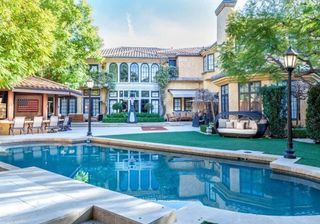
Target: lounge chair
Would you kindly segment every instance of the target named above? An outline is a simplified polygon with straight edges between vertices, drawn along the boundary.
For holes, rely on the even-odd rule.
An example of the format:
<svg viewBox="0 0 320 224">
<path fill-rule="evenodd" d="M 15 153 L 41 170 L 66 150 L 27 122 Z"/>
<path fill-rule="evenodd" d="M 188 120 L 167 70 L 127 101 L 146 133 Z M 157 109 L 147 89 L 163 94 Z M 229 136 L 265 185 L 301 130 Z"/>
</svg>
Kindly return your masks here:
<svg viewBox="0 0 320 224">
<path fill-rule="evenodd" d="M 69 116 L 66 116 L 64 119 L 64 120 L 60 127 L 60 131 L 64 131 L 71 130 L 70 125 L 70 120 Z"/>
<path fill-rule="evenodd" d="M 41 131 L 42 134 L 43 132 L 43 117 L 41 116 L 36 116 L 38 117 L 34 117 L 33 124 L 29 126 L 28 131 L 29 134 L 29 129 L 33 135 L 33 130 L 36 129 L 37 129 L 38 133 Z"/>
<path fill-rule="evenodd" d="M 14 131 L 17 130 L 21 131 L 20 132 L 21 135 L 23 131 L 24 135 L 25 133 L 25 117 L 15 117 L 14 119 L 14 123 L 10 126 L 9 130 L 9 134 L 10 134 L 14 135 Z"/>
<path fill-rule="evenodd" d="M 59 125 L 58 127 L 59 120 L 58 116 L 51 116 L 50 118 L 50 122 L 48 126 L 45 128 L 49 131 L 47 132 L 55 132 L 59 130 Z"/>
</svg>

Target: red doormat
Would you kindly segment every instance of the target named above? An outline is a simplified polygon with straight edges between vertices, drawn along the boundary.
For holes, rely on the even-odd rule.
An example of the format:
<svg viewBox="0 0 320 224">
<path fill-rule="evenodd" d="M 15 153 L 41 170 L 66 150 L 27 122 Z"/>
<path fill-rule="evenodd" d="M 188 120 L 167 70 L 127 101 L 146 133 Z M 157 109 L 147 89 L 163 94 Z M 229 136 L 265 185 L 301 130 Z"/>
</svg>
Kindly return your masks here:
<svg viewBox="0 0 320 224">
<path fill-rule="evenodd" d="M 144 126 L 140 128 L 144 131 L 153 131 L 168 130 L 162 126 Z"/>
</svg>

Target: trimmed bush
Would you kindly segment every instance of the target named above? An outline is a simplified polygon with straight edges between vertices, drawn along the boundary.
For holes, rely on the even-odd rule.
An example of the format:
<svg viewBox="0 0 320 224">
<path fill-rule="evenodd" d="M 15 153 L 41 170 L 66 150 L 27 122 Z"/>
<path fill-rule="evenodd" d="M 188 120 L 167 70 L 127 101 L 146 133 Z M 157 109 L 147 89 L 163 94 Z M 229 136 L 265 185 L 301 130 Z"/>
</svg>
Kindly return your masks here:
<svg viewBox="0 0 320 224">
<path fill-rule="evenodd" d="M 200 131 L 204 133 L 206 133 L 206 132 L 208 125 L 200 125 Z"/>
<path fill-rule="evenodd" d="M 128 114 L 129 113 L 123 112 L 119 113 L 112 113 L 114 114 L 104 116 L 103 121 L 105 123 L 125 123 L 127 122 Z M 136 115 L 138 120 L 138 122 L 163 122 L 164 120 L 165 119 L 158 114 L 141 113 L 137 113 Z"/>
<path fill-rule="evenodd" d="M 117 102 L 119 103 L 116 103 L 112 105 L 112 109 L 118 111 L 118 112 L 122 110 L 123 108 L 123 106 L 121 102 Z"/>
<path fill-rule="evenodd" d="M 316 143 L 320 143 L 320 83 L 316 85 L 311 87 L 308 92 L 308 98 L 307 103 L 308 105 L 306 117 L 306 122 L 307 132 L 309 137 L 315 140 Z"/>
<path fill-rule="evenodd" d="M 271 137 L 280 138 L 286 137 L 287 133 L 286 129 L 287 119 L 287 115 L 286 86 L 281 86 L 272 85 L 270 86 L 263 86 L 260 91 L 261 93 L 263 105 L 263 113 L 267 118 L 269 122 L 269 129 Z"/>
<path fill-rule="evenodd" d="M 307 130 L 304 128 L 296 128 L 294 129 L 293 130 L 293 138 L 306 138 L 308 137 Z"/>
</svg>

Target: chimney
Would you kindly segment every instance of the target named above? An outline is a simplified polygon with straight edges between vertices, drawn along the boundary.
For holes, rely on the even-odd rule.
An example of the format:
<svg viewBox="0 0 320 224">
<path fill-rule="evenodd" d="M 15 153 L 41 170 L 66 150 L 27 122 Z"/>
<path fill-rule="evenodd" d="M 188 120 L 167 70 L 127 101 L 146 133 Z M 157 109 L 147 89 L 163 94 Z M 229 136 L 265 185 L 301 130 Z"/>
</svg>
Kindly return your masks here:
<svg viewBox="0 0 320 224">
<path fill-rule="evenodd" d="M 237 2 L 237 0 L 222 0 L 222 1 L 215 11 L 215 13 L 217 17 L 217 44 L 222 44 L 227 39 L 226 30 L 228 21 L 228 17 L 229 15 L 234 9 Z"/>
</svg>

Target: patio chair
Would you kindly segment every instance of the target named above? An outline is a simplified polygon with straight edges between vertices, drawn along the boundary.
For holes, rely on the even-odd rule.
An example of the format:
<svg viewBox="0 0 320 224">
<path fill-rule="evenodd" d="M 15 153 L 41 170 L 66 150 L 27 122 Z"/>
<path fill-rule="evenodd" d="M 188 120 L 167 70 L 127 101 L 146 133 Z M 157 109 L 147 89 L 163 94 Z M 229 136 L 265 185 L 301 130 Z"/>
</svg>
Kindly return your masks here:
<svg viewBox="0 0 320 224">
<path fill-rule="evenodd" d="M 25 117 L 15 117 L 14 119 L 14 123 L 10 126 L 9 130 L 9 134 L 10 134 L 14 135 L 14 131 L 17 130 L 21 131 L 20 132 L 21 135 L 23 131 L 24 135 L 25 133 Z"/>
<path fill-rule="evenodd" d="M 49 125 L 46 127 L 49 133 L 50 132 L 55 132 L 59 130 L 59 125 L 58 127 L 59 120 L 58 116 L 51 116 L 50 119 Z"/>
<path fill-rule="evenodd" d="M 70 120 L 69 116 L 66 116 L 64 119 L 64 120 L 60 127 L 60 131 L 64 131 L 71 130 L 70 125 Z"/>
<path fill-rule="evenodd" d="M 28 131 L 29 134 L 29 129 L 33 135 L 33 130 L 36 129 L 39 134 L 40 130 L 42 134 L 43 132 L 43 117 L 41 116 L 36 116 L 38 117 L 34 117 L 33 124 L 29 126 Z"/>
</svg>

